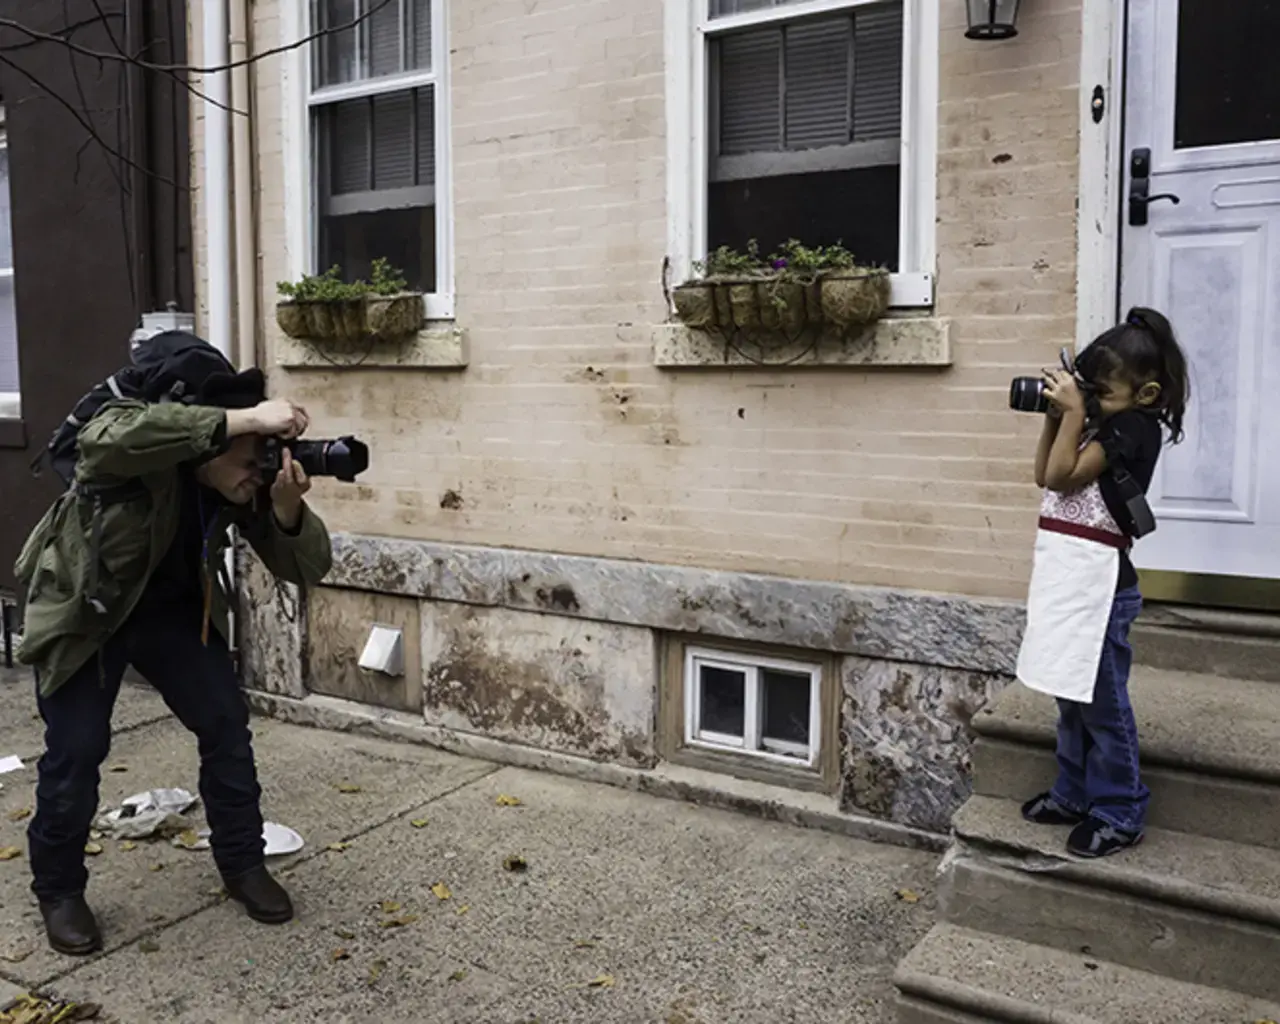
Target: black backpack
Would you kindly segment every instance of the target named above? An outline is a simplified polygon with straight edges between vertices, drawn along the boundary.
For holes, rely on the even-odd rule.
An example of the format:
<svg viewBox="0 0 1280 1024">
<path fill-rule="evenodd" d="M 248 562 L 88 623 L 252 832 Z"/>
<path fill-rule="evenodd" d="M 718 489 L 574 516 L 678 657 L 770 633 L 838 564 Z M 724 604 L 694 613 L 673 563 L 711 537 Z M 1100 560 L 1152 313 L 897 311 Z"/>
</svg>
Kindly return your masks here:
<svg viewBox="0 0 1280 1024">
<path fill-rule="evenodd" d="M 192 401 L 201 385 L 213 375 L 235 374 L 235 368 L 226 357 L 206 341 L 193 334 L 181 331 L 165 331 L 139 341 L 132 350 L 132 364 L 122 368 L 82 396 L 71 412 L 54 432 L 46 448 L 32 464 L 33 473 L 38 476 L 46 462 L 68 488 L 72 484 L 78 457 L 78 433 L 108 401 L 119 399 L 137 399 L 149 402 Z"/>
</svg>

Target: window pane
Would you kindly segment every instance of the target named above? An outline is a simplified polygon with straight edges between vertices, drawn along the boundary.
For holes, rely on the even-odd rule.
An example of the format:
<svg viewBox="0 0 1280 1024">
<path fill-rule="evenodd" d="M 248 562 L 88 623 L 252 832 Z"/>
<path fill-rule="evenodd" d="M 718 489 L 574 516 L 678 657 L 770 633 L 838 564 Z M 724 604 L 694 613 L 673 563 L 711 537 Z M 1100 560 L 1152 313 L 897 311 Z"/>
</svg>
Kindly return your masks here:
<svg viewBox="0 0 1280 1024">
<path fill-rule="evenodd" d="M 9 179 L 9 162 L 7 145 L 0 148 L 0 269 L 11 269 L 13 265 L 10 217 L 11 213 Z"/>
<path fill-rule="evenodd" d="M 801 23 L 787 28 L 785 35 L 786 92 L 785 97 L 786 149 L 800 149 L 847 143 L 851 137 L 851 109 L 852 19 L 844 17 Z"/>
<path fill-rule="evenodd" d="M 321 217 L 320 263 L 322 267 L 339 266 L 346 280 L 369 279 L 373 259 L 384 258 L 403 272 L 411 288 L 427 292 L 436 291 L 435 245 L 436 241 L 434 205 L 325 217 Z"/>
<path fill-rule="evenodd" d="M 371 261 L 381 257 L 402 269 L 411 286 L 431 293 L 436 287 L 436 224 L 433 89 L 428 86 L 317 107 L 316 119 L 325 176 L 321 182 L 321 211 L 318 258 L 321 269 L 337 265 L 348 280 L 369 276 Z"/>
<path fill-rule="evenodd" d="M 780 6 L 784 6 L 790 3 L 801 2 L 801 0 L 711 0 L 710 14 L 712 18 L 744 13 Z"/>
<path fill-rule="evenodd" d="M 0 394 L 19 392 L 18 355 L 16 321 L 13 294 L 13 277 L 0 277 Z"/>
<path fill-rule="evenodd" d="M 854 97 L 853 140 L 858 141 L 900 138 L 901 128 L 903 43 L 903 5 L 899 2 L 866 8 L 858 11 L 855 20 Z"/>
<path fill-rule="evenodd" d="M 402 34 L 400 22 L 400 0 L 393 0 L 380 7 L 376 6 L 382 0 L 366 0 L 366 9 L 374 11 L 367 21 L 368 29 L 367 33 L 369 54 L 368 65 L 368 77 L 374 77 L 400 73 L 403 69 Z"/>
<path fill-rule="evenodd" d="M 808 745 L 810 741 L 810 714 L 811 678 L 807 675 L 764 669 L 761 674 L 762 686 L 762 718 L 761 737 L 766 740 L 780 740 L 792 743 Z"/>
<path fill-rule="evenodd" d="M 743 737 L 745 722 L 745 673 L 713 666 L 701 665 L 699 671 L 701 721 L 697 724 L 700 731 L 708 731 Z"/>
<path fill-rule="evenodd" d="M 431 0 L 313 0 L 313 22 L 317 30 L 350 24 L 362 18 L 354 28 L 324 35 L 315 47 L 315 81 L 320 87 L 399 74 L 407 70 L 431 70 Z"/>
<path fill-rule="evenodd" d="M 783 36 L 781 30 L 763 30 L 728 36 L 718 44 L 720 115 L 720 152 L 730 154 L 779 150 L 781 146 L 782 88 L 781 81 Z"/>
<path fill-rule="evenodd" d="M 900 1 L 856 8 L 852 14 L 747 30 L 714 39 L 711 52 L 717 108 L 711 112 L 718 129 L 719 155 L 802 150 L 871 140 L 894 139 L 900 136 L 903 38 L 902 5 Z"/>
<path fill-rule="evenodd" d="M 316 50 L 315 77 L 318 85 L 330 85 L 355 81 L 359 74 L 357 59 L 357 29 L 351 29 L 339 32 L 332 32 L 322 37 Z M 313 4 L 313 18 L 316 30 L 330 29 L 336 26 L 351 24 L 358 16 L 357 0 L 316 0 Z"/>
<path fill-rule="evenodd" d="M 1280 44 L 1280 0 L 1251 0 L 1229 3 L 1218 0 L 1179 0 L 1178 45 L 1175 109 L 1175 147 L 1190 148 L 1280 139 L 1280 75 L 1275 66 L 1275 54 Z"/>
<path fill-rule="evenodd" d="M 434 184 L 434 86 L 388 93 L 318 107 L 316 116 L 328 177 L 322 186 L 326 196 L 333 196 Z"/>
<path fill-rule="evenodd" d="M 844 244 L 862 262 L 898 270 L 899 168 L 895 165 L 816 173 L 783 175 L 713 183 L 709 186 L 708 225 L 708 248 L 713 250 L 722 244 L 744 249 L 750 239 L 756 238 L 764 254 L 775 250 L 792 237 L 808 245 Z"/>
</svg>

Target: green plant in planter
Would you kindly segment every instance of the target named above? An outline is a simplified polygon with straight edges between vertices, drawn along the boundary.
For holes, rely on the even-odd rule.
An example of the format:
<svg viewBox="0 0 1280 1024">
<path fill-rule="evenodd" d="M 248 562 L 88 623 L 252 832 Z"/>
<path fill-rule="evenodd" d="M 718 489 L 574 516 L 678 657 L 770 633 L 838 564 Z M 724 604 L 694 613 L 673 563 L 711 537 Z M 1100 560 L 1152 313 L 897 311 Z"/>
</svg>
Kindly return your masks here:
<svg viewBox="0 0 1280 1024">
<path fill-rule="evenodd" d="M 277 306 L 277 322 L 289 337 L 310 340 L 358 340 L 367 338 L 404 336 L 416 333 L 425 315 L 422 294 L 408 291 L 405 277 L 384 258 L 372 262 L 370 281 L 343 282 L 340 267 L 334 266 L 318 275 L 304 275 L 298 282 L 278 282 L 277 289 L 283 300 Z"/>
<path fill-rule="evenodd" d="M 703 329 L 762 329 L 796 334 L 807 325 L 831 324 L 844 328 L 873 321 L 883 315 L 888 305 L 889 273 L 883 269 L 860 267 L 852 253 L 840 244 L 810 247 L 793 238 L 766 259 L 761 259 L 757 242 L 750 240 L 745 253 L 723 245 L 693 267 L 700 276 L 679 286 L 673 296 L 680 319 L 688 326 Z"/>
</svg>

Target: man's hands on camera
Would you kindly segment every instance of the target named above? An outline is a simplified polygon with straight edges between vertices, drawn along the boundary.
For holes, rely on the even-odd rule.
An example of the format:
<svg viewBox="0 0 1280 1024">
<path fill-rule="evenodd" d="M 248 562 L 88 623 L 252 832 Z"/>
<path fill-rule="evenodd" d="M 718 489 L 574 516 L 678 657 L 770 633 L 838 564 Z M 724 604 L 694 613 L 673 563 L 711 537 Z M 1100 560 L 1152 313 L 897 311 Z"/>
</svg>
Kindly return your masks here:
<svg viewBox="0 0 1280 1024">
<path fill-rule="evenodd" d="M 311 482 L 301 465 L 293 459 L 292 454 L 288 448 L 283 448 L 281 454 L 281 467 L 270 489 L 273 512 L 278 525 L 284 530 L 291 533 L 297 530 L 301 519 L 303 506 L 303 497 L 311 489 Z"/>
<path fill-rule="evenodd" d="M 249 409 L 229 410 L 226 414 L 227 436 L 234 437 L 246 434 L 256 434 L 290 439 L 298 437 L 308 428 L 309 418 L 304 408 L 288 400 L 278 399 L 265 401 Z"/>
</svg>

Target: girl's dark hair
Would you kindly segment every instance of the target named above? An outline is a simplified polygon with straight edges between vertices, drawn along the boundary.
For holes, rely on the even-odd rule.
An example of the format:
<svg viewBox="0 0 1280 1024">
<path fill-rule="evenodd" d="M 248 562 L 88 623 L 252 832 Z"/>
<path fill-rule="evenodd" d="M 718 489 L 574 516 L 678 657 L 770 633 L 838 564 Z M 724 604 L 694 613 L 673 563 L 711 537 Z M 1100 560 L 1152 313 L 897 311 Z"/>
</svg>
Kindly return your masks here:
<svg viewBox="0 0 1280 1024">
<path fill-rule="evenodd" d="M 1104 332 L 1081 353 L 1077 361 L 1077 369 L 1084 381 L 1093 382 L 1118 373 L 1136 390 L 1153 381 L 1160 385 L 1160 395 L 1149 408 L 1169 430 L 1171 443 L 1178 443 L 1184 438 L 1183 421 L 1190 398 L 1190 387 L 1187 361 L 1167 318 L 1155 310 L 1143 307 L 1133 307 L 1122 323 Z"/>
</svg>

